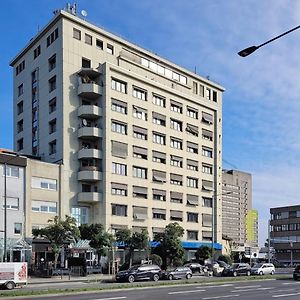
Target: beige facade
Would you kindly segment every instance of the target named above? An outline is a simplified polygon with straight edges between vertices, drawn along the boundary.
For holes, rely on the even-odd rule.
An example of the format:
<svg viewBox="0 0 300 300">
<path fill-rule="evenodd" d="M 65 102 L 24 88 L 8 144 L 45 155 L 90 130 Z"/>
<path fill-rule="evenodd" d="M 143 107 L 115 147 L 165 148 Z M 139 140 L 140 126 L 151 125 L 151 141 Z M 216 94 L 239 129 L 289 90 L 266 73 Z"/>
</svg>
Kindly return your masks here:
<svg viewBox="0 0 300 300">
<path fill-rule="evenodd" d="M 257 215 L 256 213 L 256 219 L 253 218 L 251 212 L 253 212 L 252 207 L 252 175 L 248 173 L 236 170 L 223 170 L 222 183 L 222 224 L 223 235 L 224 235 L 232 239 L 233 247 L 246 246 L 252 246 L 254 247 L 258 245 L 258 238 Z"/>
<path fill-rule="evenodd" d="M 107 230 L 113 231 L 122 227 L 128 227 L 138 231 L 145 227 L 152 238 L 153 233 L 161 231 L 168 223 L 176 221 L 185 228 L 184 241 L 193 242 L 198 247 L 200 242 L 212 243 L 212 236 L 219 244 L 222 238 L 221 203 L 221 195 L 222 127 L 222 87 L 215 83 L 178 66 L 131 43 L 115 36 L 65 11 L 59 11 L 52 20 L 11 62 L 14 72 L 14 146 L 17 151 L 41 156 L 43 161 L 63 164 L 64 170 L 54 170 L 54 177 L 61 176 L 61 183 L 58 197 L 62 204 L 60 210 L 61 215 L 71 214 L 81 223 L 103 223 Z M 215 227 L 214 234 L 212 230 L 213 222 Z"/>
</svg>

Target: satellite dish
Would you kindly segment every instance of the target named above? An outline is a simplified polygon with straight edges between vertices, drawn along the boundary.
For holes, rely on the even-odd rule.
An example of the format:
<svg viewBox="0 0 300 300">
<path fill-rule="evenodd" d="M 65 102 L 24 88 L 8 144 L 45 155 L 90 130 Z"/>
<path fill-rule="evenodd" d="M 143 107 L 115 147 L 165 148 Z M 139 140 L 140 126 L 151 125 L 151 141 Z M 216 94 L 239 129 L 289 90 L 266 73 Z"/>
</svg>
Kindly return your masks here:
<svg viewBox="0 0 300 300">
<path fill-rule="evenodd" d="M 83 126 L 87 126 L 87 121 L 88 120 L 84 119 L 82 121 Z"/>
<path fill-rule="evenodd" d="M 81 14 L 83 17 L 87 17 L 88 13 L 87 15 L 87 11 L 83 10 L 82 9 Z"/>
</svg>

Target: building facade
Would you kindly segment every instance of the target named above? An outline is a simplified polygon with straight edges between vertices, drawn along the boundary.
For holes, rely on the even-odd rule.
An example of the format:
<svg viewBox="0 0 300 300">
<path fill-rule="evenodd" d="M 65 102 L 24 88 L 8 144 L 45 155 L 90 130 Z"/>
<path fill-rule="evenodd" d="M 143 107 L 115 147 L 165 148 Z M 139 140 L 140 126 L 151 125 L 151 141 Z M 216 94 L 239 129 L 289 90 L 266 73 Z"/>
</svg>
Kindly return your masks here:
<svg viewBox="0 0 300 300">
<path fill-rule="evenodd" d="M 43 161 L 63 164 L 64 170 L 61 174 L 62 183 L 60 188 L 61 202 L 60 213 L 74 216 L 79 224 L 88 223 L 102 223 L 107 230 L 113 232 L 121 228 L 128 227 L 136 231 L 146 228 L 152 238 L 156 232 L 161 232 L 168 223 L 177 221 L 185 230 L 185 248 L 198 248 L 201 243 L 221 242 L 222 237 L 221 204 L 221 195 L 222 129 L 222 94 L 224 90 L 221 86 L 176 65 L 127 41 L 115 36 L 67 11 L 56 11 L 53 18 L 11 62 L 14 72 L 14 146 L 16 151 L 41 157 Z"/>
<path fill-rule="evenodd" d="M 258 227 L 257 212 L 252 209 L 252 178 L 251 174 L 236 170 L 223 170 L 222 185 L 222 226 L 223 234 L 231 239 L 236 248 L 241 246 L 256 247 L 258 246 Z"/>
<path fill-rule="evenodd" d="M 279 262 L 293 265 L 295 263 L 300 263 L 300 205 L 295 206 L 290 206 L 271 208 L 270 211 L 271 218 L 270 223 L 270 240 L 271 246 L 273 246 L 275 250 L 275 257 Z"/>
</svg>

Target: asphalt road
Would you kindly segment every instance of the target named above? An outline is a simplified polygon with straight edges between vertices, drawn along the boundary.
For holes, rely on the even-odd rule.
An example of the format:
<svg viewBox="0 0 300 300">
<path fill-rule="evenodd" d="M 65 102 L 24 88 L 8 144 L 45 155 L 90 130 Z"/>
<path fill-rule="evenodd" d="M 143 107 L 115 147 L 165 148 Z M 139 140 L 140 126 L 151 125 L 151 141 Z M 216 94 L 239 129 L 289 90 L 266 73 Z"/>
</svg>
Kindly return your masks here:
<svg viewBox="0 0 300 300">
<path fill-rule="evenodd" d="M 223 284 L 215 284 L 213 283 L 209 285 L 201 284 L 174 286 L 140 288 L 133 288 L 114 291 L 105 291 L 89 293 L 80 292 L 70 295 L 62 295 L 64 294 L 48 296 L 35 296 L 34 299 L 39 300 L 52 300 L 56 299 L 63 300 L 144 300 L 151 300 L 155 299 L 164 300 L 222 300 L 240 299 L 245 300 L 274 300 L 278 299 L 289 300 L 296 300 L 300 299 L 300 282 L 296 282 L 292 280 L 259 280 L 255 281 L 235 282 Z M 22 299 L 33 299 L 31 295 L 30 297 L 22 297 Z"/>
</svg>

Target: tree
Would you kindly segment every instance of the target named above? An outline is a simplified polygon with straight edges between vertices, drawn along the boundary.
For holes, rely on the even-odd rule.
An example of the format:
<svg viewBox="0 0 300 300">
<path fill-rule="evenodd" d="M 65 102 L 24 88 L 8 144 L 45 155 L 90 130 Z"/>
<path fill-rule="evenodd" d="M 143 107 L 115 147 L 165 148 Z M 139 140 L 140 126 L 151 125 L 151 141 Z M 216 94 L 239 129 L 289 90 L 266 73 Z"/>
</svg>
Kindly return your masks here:
<svg viewBox="0 0 300 300">
<path fill-rule="evenodd" d="M 55 216 L 53 220 L 48 220 L 49 225 L 43 228 L 39 229 L 33 229 L 32 231 L 34 238 L 40 237 L 48 240 L 50 244 L 52 251 L 54 255 L 54 268 L 58 267 L 57 266 L 57 262 L 59 255 L 64 248 L 64 244 L 73 242 L 78 240 L 80 236 L 79 230 L 76 224 L 76 220 L 72 217 L 66 215 L 65 220 L 61 220 L 58 216 Z"/>
<path fill-rule="evenodd" d="M 162 267 L 165 269 L 170 265 L 173 266 L 179 264 L 180 260 L 182 262 L 184 255 L 184 251 L 181 245 L 181 239 L 184 233 L 184 229 L 176 222 L 167 225 L 163 233 L 157 233 L 154 237 L 154 241 L 159 242 L 158 246 L 154 250 L 155 254 L 160 255 L 163 261 Z"/>
<path fill-rule="evenodd" d="M 112 234 L 110 234 L 104 230 L 104 228 L 102 224 L 84 224 L 79 227 L 79 229 L 81 234 L 81 238 L 84 239 L 90 240 L 89 245 L 96 250 L 96 251 L 98 255 L 98 264 L 100 264 L 101 257 L 107 255 L 107 251 L 111 248 L 114 241 L 114 238 Z"/>
<path fill-rule="evenodd" d="M 122 245 L 123 245 L 125 249 L 129 251 L 129 267 L 133 266 L 132 265 L 133 253 L 135 249 L 142 250 L 147 249 L 148 245 L 148 239 L 149 239 L 147 230 L 144 229 L 140 232 L 133 232 L 129 229 L 121 229 L 116 232 L 116 241 Z"/>
<path fill-rule="evenodd" d="M 210 256 L 211 258 L 211 247 L 206 246 L 202 246 L 198 248 L 195 254 L 196 259 L 199 263 L 199 261 L 203 261 L 209 258 Z"/>
</svg>

